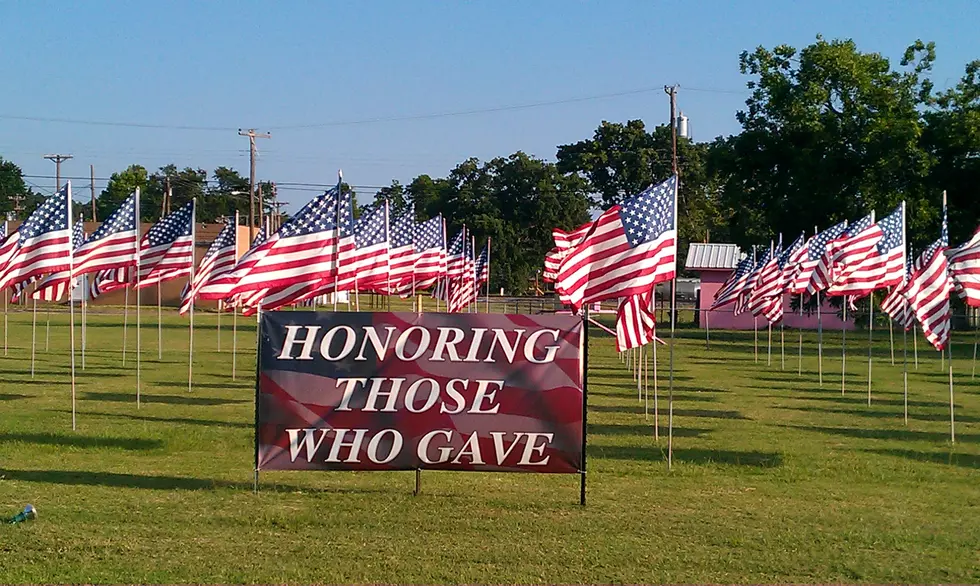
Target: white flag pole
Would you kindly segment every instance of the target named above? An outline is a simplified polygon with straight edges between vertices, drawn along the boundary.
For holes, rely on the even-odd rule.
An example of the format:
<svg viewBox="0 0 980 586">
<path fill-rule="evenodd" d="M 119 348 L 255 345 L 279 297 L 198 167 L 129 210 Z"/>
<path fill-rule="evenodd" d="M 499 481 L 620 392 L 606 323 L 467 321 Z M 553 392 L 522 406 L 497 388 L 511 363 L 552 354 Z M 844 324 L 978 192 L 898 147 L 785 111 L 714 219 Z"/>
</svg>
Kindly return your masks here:
<svg viewBox="0 0 980 586">
<path fill-rule="evenodd" d="M 656 325 L 654 325 L 653 334 L 653 341 L 652 345 L 653 351 L 653 369 L 654 391 L 654 431 L 655 441 L 659 442 L 659 404 L 658 381 L 658 367 L 657 350 L 658 342 L 656 332 Z"/>
<path fill-rule="evenodd" d="M 37 300 L 32 297 L 33 306 L 32 331 L 32 338 L 31 361 L 31 378 L 34 379 L 35 375 L 35 364 L 36 342 L 36 332 L 37 310 Z M 26 288 L 22 291 L 22 295 L 26 294 L 27 292 Z"/>
<path fill-rule="evenodd" d="M 83 278 L 87 280 L 86 276 L 81 276 L 76 280 L 69 280 L 69 301 L 73 301 L 72 292 L 72 283 L 81 288 L 81 366 L 84 371 L 86 367 L 87 326 L 87 299 L 88 287 L 82 287 Z"/>
<path fill-rule="evenodd" d="M 4 307 L 4 355 L 7 357 L 8 353 L 8 292 L 6 289 L 3 291 Z"/>
<path fill-rule="evenodd" d="M 223 310 L 222 303 L 220 300 L 217 303 L 217 352 L 221 353 L 221 314 Z"/>
<path fill-rule="evenodd" d="M 136 223 L 137 227 L 136 250 L 136 263 L 135 267 L 136 277 L 136 337 L 137 341 L 136 358 L 136 382 L 137 408 L 141 408 L 141 307 L 141 298 L 140 283 L 141 279 L 140 254 L 140 247 L 142 235 L 141 224 L 141 219 L 138 202 L 139 202 L 139 190 L 137 187 L 136 192 Z"/>
<path fill-rule="evenodd" d="M 232 379 L 236 381 L 237 353 L 237 305 L 233 305 L 233 350 L 232 373 Z"/>
<path fill-rule="evenodd" d="M 124 287 L 125 294 L 124 301 L 124 326 L 123 333 L 122 356 L 122 365 L 125 366 L 126 362 L 127 339 L 128 333 L 128 322 L 129 300 L 129 285 L 127 282 Z"/>
<path fill-rule="evenodd" d="M 803 315 L 803 305 L 804 301 L 802 292 L 799 296 L 799 304 L 800 324 L 799 329 L 798 372 L 798 376 L 802 376 L 803 337 L 802 335 Z"/>
<path fill-rule="evenodd" d="M 45 345 L 45 353 L 49 352 L 50 328 L 50 303 L 46 307 L 46 322 Z"/>
<path fill-rule="evenodd" d="M 842 297 L 843 303 L 842 339 L 842 359 L 841 382 L 841 386 L 842 396 L 845 392 L 846 366 L 846 336 L 847 314 L 847 308 L 848 302 L 846 296 Z"/>
<path fill-rule="evenodd" d="M 672 470 L 673 452 L 673 400 L 674 378 L 674 361 L 676 298 L 676 257 L 674 273 L 671 283 L 670 326 L 668 401 L 668 470 Z M 676 149 L 674 155 L 674 178 L 673 229 L 676 235 L 677 225 L 677 199 L 679 179 L 676 166 Z M 676 124 L 673 130 L 676 134 Z"/>
<path fill-rule="evenodd" d="M 903 393 L 904 415 L 904 421 L 907 426 L 908 424 L 908 359 L 907 344 L 908 332 L 907 328 L 903 326 L 903 383 L 904 389 Z"/>
<path fill-rule="evenodd" d="M 162 361 L 162 290 L 161 283 L 157 282 L 157 287 L 158 321 L 158 361 Z"/>
<path fill-rule="evenodd" d="M 68 298 L 70 309 L 70 322 L 71 356 L 70 360 L 71 372 L 72 421 L 72 427 L 73 431 L 77 429 L 76 420 L 76 396 L 75 331 L 75 316 L 74 305 L 71 293 L 71 281 L 70 276 L 73 270 L 73 250 L 69 251 L 69 278 L 67 286 L 68 292 Z M 68 225 L 69 233 L 72 233 L 72 206 L 71 185 L 69 180 L 66 187 L 68 218 Z"/>
<path fill-rule="evenodd" d="M 488 237 L 487 244 L 487 259 L 486 263 L 487 269 L 487 279 L 485 284 L 486 286 L 486 303 L 487 313 L 490 313 L 490 291 L 489 287 L 491 271 L 491 239 L 492 238 Z"/>
<path fill-rule="evenodd" d="M 194 296 L 191 292 L 189 315 L 189 349 L 188 372 L 188 392 L 192 391 L 194 337 Z M 192 201 L 191 226 L 192 237 L 191 238 L 191 259 L 190 272 L 188 280 L 189 293 L 194 280 L 196 261 L 195 255 L 196 249 L 196 197 Z"/>
<path fill-rule="evenodd" d="M 873 362 L 872 357 L 873 335 L 874 319 L 874 302 L 873 297 L 874 293 L 873 291 L 868 295 L 869 303 L 869 335 L 868 358 L 868 406 L 871 406 L 872 400 L 872 366 Z"/>
<path fill-rule="evenodd" d="M 822 336 L 823 332 L 822 325 L 822 317 L 820 293 L 819 290 L 816 294 L 818 329 L 818 376 L 819 384 L 822 388 L 823 383 L 822 360 L 823 356 L 822 349 Z"/>
</svg>

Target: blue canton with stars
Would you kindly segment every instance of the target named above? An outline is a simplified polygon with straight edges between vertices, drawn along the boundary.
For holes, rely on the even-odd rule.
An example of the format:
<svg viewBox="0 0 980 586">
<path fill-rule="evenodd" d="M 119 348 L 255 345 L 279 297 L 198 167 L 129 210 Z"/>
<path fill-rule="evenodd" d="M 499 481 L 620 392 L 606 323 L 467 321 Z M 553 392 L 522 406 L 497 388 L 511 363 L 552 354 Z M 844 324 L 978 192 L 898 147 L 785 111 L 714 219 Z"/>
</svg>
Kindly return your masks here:
<svg viewBox="0 0 980 586">
<path fill-rule="evenodd" d="M 869 214 L 852 224 L 848 226 L 844 232 L 843 236 L 848 237 L 852 237 L 857 235 L 869 228 L 874 224 L 873 217 Z"/>
<path fill-rule="evenodd" d="M 827 245 L 830 241 L 840 237 L 846 229 L 846 222 L 841 222 L 836 225 L 831 227 L 815 236 L 809 243 L 807 253 L 808 260 L 813 261 L 819 260 L 825 253 Z"/>
<path fill-rule="evenodd" d="M 388 240 L 387 236 L 386 211 L 384 205 L 379 205 L 374 208 L 367 208 L 363 210 L 361 215 L 354 227 L 355 246 L 359 249 L 379 244 Z"/>
<path fill-rule="evenodd" d="M 136 197 L 134 193 L 125 200 L 96 230 L 90 237 L 88 242 L 94 242 L 102 239 L 106 237 L 120 232 L 136 230 L 136 224 L 135 201 Z"/>
<path fill-rule="evenodd" d="M 182 207 L 154 225 L 149 229 L 145 237 L 151 248 L 172 243 L 181 237 L 191 236 L 193 232 L 193 202 L 189 202 Z"/>
<path fill-rule="evenodd" d="M 626 235 L 631 247 L 636 247 L 642 244 L 655 240 L 668 231 L 674 229 L 675 195 L 676 177 L 672 177 L 659 185 L 649 187 L 649 188 L 623 202 L 620 207 L 619 214 Z"/>
<path fill-rule="evenodd" d="M 791 257 L 803 246 L 805 239 L 805 235 L 801 234 L 787 249 L 780 254 L 777 260 L 778 266 L 782 270 L 786 265 Z"/>
<path fill-rule="evenodd" d="M 67 201 L 67 186 L 56 194 L 47 199 L 42 205 L 33 212 L 30 216 L 19 228 L 20 238 L 24 240 L 35 238 L 47 233 L 62 230 L 67 230 L 69 222 Z"/>
<path fill-rule="evenodd" d="M 77 249 L 83 244 L 85 240 L 84 225 L 82 221 L 79 221 L 73 224 L 72 241 L 72 248 Z"/>
<path fill-rule="evenodd" d="M 895 249 L 903 246 L 904 241 L 903 210 L 901 204 L 896 210 L 878 222 L 879 227 L 883 230 L 883 235 L 877 246 L 877 250 L 879 254 L 886 254 Z"/>
<path fill-rule="evenodd" d="M 236 246 L 236 227 L 233 223 L 229 222 L 225 226 L 219 233 L 210 246 L 202 259 L 201 264 L 217 254 L 224 249 Z"/>
<path fill-rule="evenodd" d="M 338 216 L 342 222 L 346 220 L 348 227 L 350 223 L 350 213 L 349 196 L 342 198 L 338 203 L 338 190 L 332 189 L 325 193 L 315 197 L 309 202 L 293 217 L 279 229 L 279 237 L 283 238 L 305 236 L 313 233 L 336 229 Z M 348 200 L 348 205 L 344 207 L 342 200 Z"/>
<path fill-rule="evenodd" d="M 448 249 L 448 256 L 460 256 L 463 254 L 465 237 L 465 226 L 453 239 L 450 243 Z"/>
<path fill-rule="evenodd" d="M 410 205 L 406 211 L 400 216 L 395 218 L 391 223 L 391 247 L 396 248 L 408 246 L 413 244 L 415 228 L 414 217 L 414 206 Z"/>
<path fill-rule="evenodd" d="M 422 251 L 434 248 L 445 248 L 442 216 L 439 215 L 415 226 L 414 242 L 416 251 Z"/>
</svg>

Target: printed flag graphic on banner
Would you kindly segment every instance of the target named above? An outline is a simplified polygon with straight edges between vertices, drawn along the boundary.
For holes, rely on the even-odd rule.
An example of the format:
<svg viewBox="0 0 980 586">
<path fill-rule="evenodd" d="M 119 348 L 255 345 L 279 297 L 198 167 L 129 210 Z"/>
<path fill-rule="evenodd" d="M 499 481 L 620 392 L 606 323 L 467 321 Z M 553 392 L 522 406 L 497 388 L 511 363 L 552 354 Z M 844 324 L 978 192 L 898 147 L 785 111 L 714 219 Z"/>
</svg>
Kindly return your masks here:
<svg viewBox="0 0 980 586">
<path fill-rule="evenodd" d="M 583 468 L 583 330 L 581 317 L 548 315 L 268 312 L 261 316 L 256 424 L 257 469 L 384 470 L 414 470 L 419 469 L 575 473 Z"/>
</svg>

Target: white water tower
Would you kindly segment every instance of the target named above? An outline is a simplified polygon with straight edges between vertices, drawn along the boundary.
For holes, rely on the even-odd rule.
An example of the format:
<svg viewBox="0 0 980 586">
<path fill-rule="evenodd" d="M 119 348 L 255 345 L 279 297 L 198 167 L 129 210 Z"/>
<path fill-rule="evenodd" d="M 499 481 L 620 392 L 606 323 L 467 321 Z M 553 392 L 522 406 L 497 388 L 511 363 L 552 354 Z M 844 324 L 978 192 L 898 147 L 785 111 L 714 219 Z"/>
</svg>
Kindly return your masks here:
<svg viewBox="0 0 980 586">
<path fill-rule="evenodd" d="M 676 120 L 676 131 L 678 136 L 683 138 L 690 139 L 689 128 L 689 121 L 688 117 L 681 112 L 678 116 Z"/>
</svg>

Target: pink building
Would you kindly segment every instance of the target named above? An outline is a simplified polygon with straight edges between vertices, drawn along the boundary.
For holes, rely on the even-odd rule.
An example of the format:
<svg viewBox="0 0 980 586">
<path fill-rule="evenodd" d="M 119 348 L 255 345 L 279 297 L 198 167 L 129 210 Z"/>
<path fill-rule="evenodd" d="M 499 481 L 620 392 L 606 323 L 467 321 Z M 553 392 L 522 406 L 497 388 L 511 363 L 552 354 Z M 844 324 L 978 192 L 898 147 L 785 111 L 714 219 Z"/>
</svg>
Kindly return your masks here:
<svg viewBox="0 0 980 586">
<path fill-rule="evenodd" d="M 717 244 L 691 243 L 684 269 L 700 274 L 700 294 L 697 301 L 701 319 L 699 323 L 704 326 L 706 318 L 708 327 L 715 329 L 750 330 L 754 327 L 754 319 L 751 313 L 746 312 L 737 316 L 733 314 L 733 304 L 717 310 L 709 310 L 716 294 L 731 274 L 739 261 L 745 256 L 735 244 Z M 816 314 L 801 316 L 792 312 L 788 294 L 784 300 L 784 314 L 783 323 L 790 328 L 818 329 L 818 320 Z M 844 325 L 846 330 L 854 330 L 854 323 L 850 320 L 845 324 L 836 316 L 836 310 L 825 303 L 821 306 L 823 329 L 840 330 Z M 766 326 L 765 318 L 759 318 L 759 327 Z"/>
</svg>

